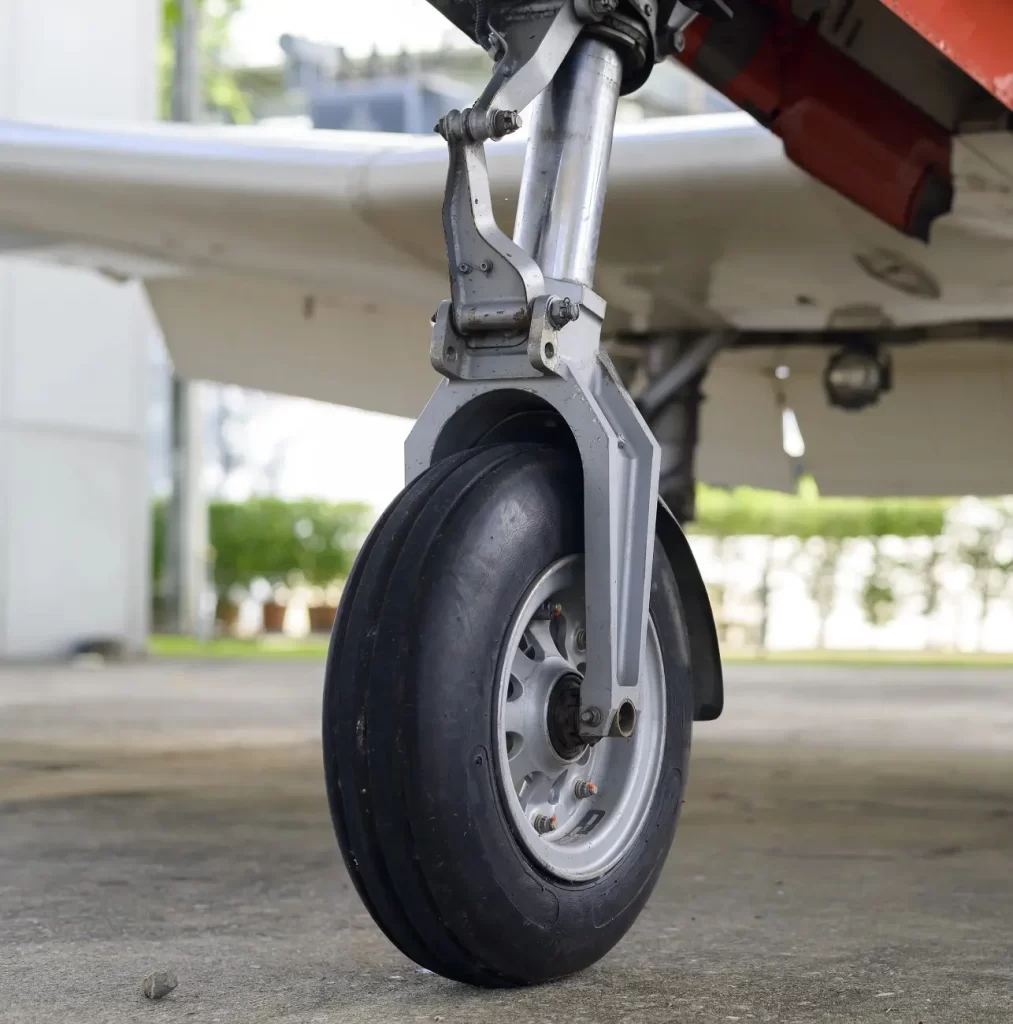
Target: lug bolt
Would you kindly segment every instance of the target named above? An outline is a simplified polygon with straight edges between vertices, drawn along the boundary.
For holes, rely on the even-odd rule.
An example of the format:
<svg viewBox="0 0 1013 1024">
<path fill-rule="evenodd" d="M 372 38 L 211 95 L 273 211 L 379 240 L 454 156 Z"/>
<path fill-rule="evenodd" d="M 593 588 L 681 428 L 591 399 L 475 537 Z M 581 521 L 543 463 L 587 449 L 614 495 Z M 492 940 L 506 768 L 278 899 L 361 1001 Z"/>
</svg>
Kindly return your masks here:
<svg viewBox="0 0 1013 1024">
<path fill-rule="evenodd" d="M 536 814 L 532 820 L 532 824 L 536 832 L 541 835 L 554 831 L 556 827 L 557 819 L 554 815 L 550 817 L 542 814 Z"/>
<path fill-rule="evenodd" d="M 576 630 L 574 640 L 576 649 L 580 652 L 586 652 L 586 631 L 584 627 L 581 627 Z"/>
<path fill-rule="evenodd" d="M 598 793 L 598 786 L 593 782 L 581 779 L 575 781 L 574 790 L 574 794 L 579 799 L 587 799 L 593 797 Z"/>
<path fill-rule="evenodd" d="M 581 712 L 580 719 L 583 724 L 593 727 L 600 725 L 602 720 L 602 713 L 599 708 L 592 706 L 585 709 Z"/>
</svg>

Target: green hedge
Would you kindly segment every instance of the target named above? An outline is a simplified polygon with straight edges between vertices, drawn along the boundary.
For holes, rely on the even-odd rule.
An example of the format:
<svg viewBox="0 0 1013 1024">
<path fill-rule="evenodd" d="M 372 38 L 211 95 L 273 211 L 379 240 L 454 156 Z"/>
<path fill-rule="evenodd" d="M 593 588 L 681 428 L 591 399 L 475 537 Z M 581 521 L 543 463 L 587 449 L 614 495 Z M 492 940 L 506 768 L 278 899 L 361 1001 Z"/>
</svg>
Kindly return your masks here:
<svg viewBox="0 0 1013 1024">
<path fill-rule="evenodd" d="M 696 533 L 719 536 L 821 537 L 838 539 L 887 536 L 910 537 L 937 536 L 943 532 L 949 502 L 936 499 L 894 499 L 826 498 L 815 496 L 800 496 L 743 488 L 728 490 L 700 486 L 697 497 L 697 521 L 689 527 Z"/>
<path fill-rule="evenodd" d="M 336 504 L 307 500 L 291 502 L 270 498 L 259 498 L 240 503 L 214 502 L 209 505 L 209 528 L 214 568 L 214 584 L 221 595 L 234 586 L 245 587 L 260 577 L 278 586 L 298 574 L 311 584 L 323 586 L 346 577 L 370 523 L 371 511 L 365 504 L 349 503 Z M 164 569 L 166 506 L 163 501 L 154 507 L 153 538 L 153 571 L 157 594 Z"/>
<path fill-rule="evenodd" d="M 371 520 L 371 512 L 367 505 L 351 503 L 334 504 L 309 500 L 289 502 L 271 498 L 260 498 L 238 503 L 214 502 L 209 507 L 210 539 L 214 560 L 214 582 L 221 595 L 233 587 L 246 587 L 259 577 L 279 586 L 298 574 L 312 585 L 324 586 L 346 577 Z M 743 488 L 724 490 L 701 485 L 697 496 L 697 521 L 690 526 L 695 533 L 718 536 L 824 537 L 837 539 L 890 536 L 909 537 L 939 536 L 944 528 L 949 503 L 943 500 L 822 498 L 811 495 L 798 496 Z M 158 503 L 154 508 L 153 567 L 157 594 L 164 567 L 166 504 Z"/>
</svg>

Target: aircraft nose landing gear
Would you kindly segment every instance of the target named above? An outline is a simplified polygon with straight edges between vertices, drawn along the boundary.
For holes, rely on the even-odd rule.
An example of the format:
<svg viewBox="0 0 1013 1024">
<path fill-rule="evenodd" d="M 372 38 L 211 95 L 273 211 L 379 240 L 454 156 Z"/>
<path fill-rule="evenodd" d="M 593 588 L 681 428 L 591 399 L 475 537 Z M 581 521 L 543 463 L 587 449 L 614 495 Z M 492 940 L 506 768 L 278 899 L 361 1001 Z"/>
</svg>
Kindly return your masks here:
<svg viewBox="0 0 1013 1024">
<path fill-rule="evenodd" d="M 349 873 L 375 921 L 404 953 L 429 970 L 476 985 L 509 986 L 551 980 L 582 969 L 606 954 L 634 922 L 664 865 L 681 805 L 694 708 L 693 664 L 700 646 L 688 628 L 713 645 L 713 626 L 702 585 L 675 522 L 658 512 L 659 449 L 599 344 L 604 302 L 591 289 L 616 104 L 628 76 L 622 41 L 634 35 L 644 57 L 643 3 L 504 4 L 490 34 L 499 56 L 493 79 L 473 109 L 447 114 L 438 127 L 451 152 L 444 216 L 452 299 L 442 304 L 434 321 L 430 360 L 445 378 L 408 439 L 408 485 L 377 523 L 352 569 L 333 631 L 324 698 L 324 758 L 332 818 Z M 498 230 L 492 215 L 483 144 L 516 128 L 517 112 L 541 94 L 528 148 L 514 241 Z M 710 716 L 720 711 L 720 674 L 713 660 Z"/>
</svg>

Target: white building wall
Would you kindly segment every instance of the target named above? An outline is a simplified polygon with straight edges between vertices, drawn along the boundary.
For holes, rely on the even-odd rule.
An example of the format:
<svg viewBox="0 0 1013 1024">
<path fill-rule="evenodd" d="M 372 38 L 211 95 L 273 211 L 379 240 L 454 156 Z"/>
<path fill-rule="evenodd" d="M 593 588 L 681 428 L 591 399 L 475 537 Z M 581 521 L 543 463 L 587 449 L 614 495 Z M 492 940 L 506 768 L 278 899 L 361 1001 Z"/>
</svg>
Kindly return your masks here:
<svg viewBox="0 0 1013 1024">
<path fill-rule="evenodd" d="M 80 271 L 52 269 L 26 262 L 0 259 L 0 659 L 60 655 L 81 642 L 114 638 L 137 650 L 145 643 L 149 601 L 149 532 L 146 433 L 147 339 L 154 326 L 139 291 Z M 0 0 L 0 117 L 49 123 L 151 120 L 156 114 L 160 0 Z"/>
</svg>

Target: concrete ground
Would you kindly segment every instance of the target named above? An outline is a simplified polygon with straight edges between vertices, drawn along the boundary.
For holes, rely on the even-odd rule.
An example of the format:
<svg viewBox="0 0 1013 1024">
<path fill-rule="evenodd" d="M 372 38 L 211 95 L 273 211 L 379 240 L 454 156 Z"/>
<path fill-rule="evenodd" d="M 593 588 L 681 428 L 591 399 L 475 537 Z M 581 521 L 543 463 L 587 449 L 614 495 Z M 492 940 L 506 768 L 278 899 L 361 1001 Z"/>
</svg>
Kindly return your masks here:
<svg viewBox="0 0 1013 1024">
<path fill-rule="evenodd" d="M 738 1021 L 978 1024 L 1013 1021 L 1013 672 L 732 666 L 729 670 L 727 717 L 697 729 L 687 807 L 676 845 L 651 903 L 626 940 L 598 966 L 564 983 L 518 992 L 478 992 L 420 971 L 388 945 L 359 903 L 342 867 L 326 814 L 317 741 L 320 667 L 310 664 L 157 664 L 135 666 L 0 670 L 0 1021 L 359 1022 L 705 1022 Z M 155 968 L 177 971 L 180 986 L 159 1004 L 143 1000 L 139 984 Z"/>
</svg>

